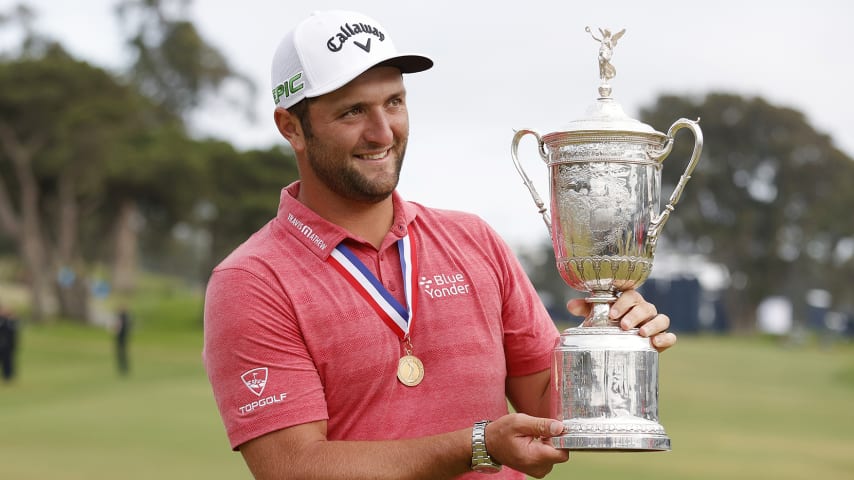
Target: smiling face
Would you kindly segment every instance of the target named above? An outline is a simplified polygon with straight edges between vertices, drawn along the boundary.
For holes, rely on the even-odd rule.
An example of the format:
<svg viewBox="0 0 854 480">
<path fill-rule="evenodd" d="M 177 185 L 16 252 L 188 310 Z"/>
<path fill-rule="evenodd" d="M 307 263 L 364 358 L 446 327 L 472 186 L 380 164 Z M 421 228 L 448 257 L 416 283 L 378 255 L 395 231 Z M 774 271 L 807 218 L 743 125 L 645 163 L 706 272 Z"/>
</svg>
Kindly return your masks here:
<svg viewBox="0 0 854 480">
<path fill-rule="evenodd" d="M 308 120 L 311 125 L 310 133 L 304 137 L 304 162 L 301 173 L 303 183 L 318 182 L 330 193 L 348 200 L 366 203 L 376 203 L 388 198 L 397 185 L 407 142 L 409 126 L 403 81 L 400 71 L 393 67 L 377 67 L 367 71 L 340 89 L 313 99 L 308 110 Z"/>
</svg>

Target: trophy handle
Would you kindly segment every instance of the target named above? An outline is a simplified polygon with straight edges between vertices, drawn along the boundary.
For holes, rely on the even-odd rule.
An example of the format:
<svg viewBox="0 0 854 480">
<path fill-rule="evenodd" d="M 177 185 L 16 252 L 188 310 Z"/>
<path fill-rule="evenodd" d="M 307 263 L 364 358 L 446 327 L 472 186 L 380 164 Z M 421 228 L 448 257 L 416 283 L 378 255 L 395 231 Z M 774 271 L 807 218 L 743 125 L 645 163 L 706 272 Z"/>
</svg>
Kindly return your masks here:
<svg viewBox="0 0 854 480">
<path fill-rule="evenodd" d="M 660 234 L 663 226 L 669 218 L 670 214 L 675 208 L 688 181 L 699 160 L 703 144 L 703 135 L 699 125 L 700 118 L 695 121 L 682 118 L 674 123 L 670 128 L 667 135 L 668 139 L 663 150 L 657 155 L 661 158 L 666 157 L 671 151 L 673 147 L 676 132 L 683 128 L 688 128 L 692 131 L 695 138 L 694 150 L 685 171 L 681 177 L 676 187 L 672 193 L 665 208 L 655 219 L 651 221 L 648 237 L 651 244 L 654 248 Z"/>
<path fill-rule="evenodd" d="M 536 137 L 538 144 L 538 151 L 542 160 L 548 164 L 548 158 L 542 138 L 538 133 L 532 130 L 523 129 L 516 132 L 511 143 L 511 155 L 516 169 L 522 178 L 525 185 L 529 191 L 551 235 L 551 222 L 548 215 L 548 210 L 533 184 L 523 168 L 518 158 L 518 146 L 520 141 L 525 135 L 530 134 Z"/>
</svg>

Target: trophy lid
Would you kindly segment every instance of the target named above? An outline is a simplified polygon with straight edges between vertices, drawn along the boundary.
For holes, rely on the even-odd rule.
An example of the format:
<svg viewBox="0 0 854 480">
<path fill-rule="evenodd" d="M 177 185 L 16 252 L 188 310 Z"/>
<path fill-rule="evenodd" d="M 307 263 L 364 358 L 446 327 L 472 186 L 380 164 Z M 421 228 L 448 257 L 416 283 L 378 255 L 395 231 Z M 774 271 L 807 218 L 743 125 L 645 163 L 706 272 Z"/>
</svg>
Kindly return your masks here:
<svg viewBox="0 0 854 480">
<path fill-rule="evenodd" d="M 585 29 L 600 45 L 598 56 L 601 83 L 598 89 L 599 97 L 595 103 L 588 108 L 583 118 L 572 121 L 560 132 L 556 134 L 579 132 L 620 132 L 644 134 L 663 135 L 652 127 L 628 116 L 617 101 L 611 96 L 612 90 L 608 81 L 616 76 L 616 70 L 610 61 L 613 55 L 613 50 L 619 40 L 625 32 L 625 28 L 612 34 L 610 30 L 599 28 L 600 38 L 589 27 Z"/>
<path fill-rule="evenodd" d="M 598 98 L 596 102 L 587 109 L 583 118 L 572 121 L 562 131 L 569 132 L 592 131 L 617 131 L 637 133 L 660 134 L 653 127 L 627 115 L 617 101 L 609 96 Z"/>
</svg>

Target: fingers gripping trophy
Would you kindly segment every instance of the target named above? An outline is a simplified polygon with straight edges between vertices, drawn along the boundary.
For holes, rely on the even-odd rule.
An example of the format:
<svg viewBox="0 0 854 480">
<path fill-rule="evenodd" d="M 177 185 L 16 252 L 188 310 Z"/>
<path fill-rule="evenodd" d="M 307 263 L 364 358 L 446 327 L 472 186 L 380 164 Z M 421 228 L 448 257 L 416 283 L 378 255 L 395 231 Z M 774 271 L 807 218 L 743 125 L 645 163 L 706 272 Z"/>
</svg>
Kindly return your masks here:
<svg viewBox="0 0 854 480">
<path fill-rule="evenodd" d="M 607 314 L 620 292 L 640 286 L 650 274 L 657 241 L 699 159 L 703 141 L 698 122 L 679 118 L 665 134 L 627 116 L 611 95 L 610 81 L 617 73 L 611 62 L 614 50 L 625 29 L 613 34 L 607 29 L 600 29 L 598 38 L 588 27 L 587 31 L 601 45 L 598 54 L 600 77 L 599 96 L 582 119 L 571 122 L 566 129 L 541 136 L 535 130 L 517 130 L 510 147 L 513 161 L 549 229 L 561 278 L 572 288 L 588 293 L 586 301 L 592 304 L 591 312 L 580 326 L 563 331 L 555 349 L 552 370 L 552 415 L 566 424 L 566 433 L 551 440 L 555 447 L 573 450 L 637 451 L 670 451 L 670 440 L 658 420 L 658 352 L 635 329 L 624 331 Z M 675 132 L 686 127 L 693 132 L 695 142 L 690 161 L 663 210 L 659 211 L 662 164 L 673 148 Z M 536 137 L 539 155 L 549 170 L 550 206 L 546 207 L 518 159 L 518 144 L 527 134 Z"/>
</svg>

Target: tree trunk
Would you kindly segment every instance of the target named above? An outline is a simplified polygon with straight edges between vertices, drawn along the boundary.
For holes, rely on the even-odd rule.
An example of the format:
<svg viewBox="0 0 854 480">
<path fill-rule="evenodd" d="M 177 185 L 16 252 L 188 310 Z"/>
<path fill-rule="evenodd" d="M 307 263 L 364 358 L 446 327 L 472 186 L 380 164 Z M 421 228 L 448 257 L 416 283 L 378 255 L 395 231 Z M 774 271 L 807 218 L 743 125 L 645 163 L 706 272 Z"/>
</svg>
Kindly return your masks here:
<svg viewBox="0 0 854 480">
<path fill-rule="evenodd" d="M 755 332 L 756 318 L 756 311 L 757 305 L 752 303 L 747 300 L 746 293 L 742 290 L 735 290 L 731 288 L 724 293 L 726 307 L 730 321 L 730 327 L 732 332 L 739 334 L 751 333 Z"/>
<path fill-rule="evenodd" d="M 57 296 L 61 315 L 66 318 L 82 323 L 88 321 L 90 312 L 89 305 L 90 294 L 86 277 L 71 267 L 65 266 L 60 269 L 57 284 Z"/>
<path fill-rule="evenodd" d="M 46 316 L 49 312 L 50 285 L 51 285 L 46 251 L 40 229 L 38 225 L 38 218 L 32 219 L 26 212 L 22 217 L 22 233 L 19 245 L 23 262 L 28 274 L 28 280 L 31 296 L 31 318 L 33 322 L 40 323 L 44 321 Z"/>
<path fill-rule="evenodd" d="M 76 251 L 79 226 L 79 209 L 76 195 L 75 180 L 72 172 L 66 171 L 59 177 L 58 186 L 58 218 L 56 259 L 57 283 L 57 289 L 60 313 L 63 317 L 83 322 L 89 320 L 89 291 L 86 270 L 79 258 Z"/>
<path fill-rule="evenodd" d="M 20 189 L 19 198 L 20 207 L 18 245 L 24 265 L 27 271 L 31 294 L 31 317 L 34 322 L 42 322 L 48 312 L 48 302 L 50 286 L 48 266 L 47 251 L 40 225 L 39 204 L 39 189 L 32 168 L 32 160 L 43 143 L 42 139 L 34 139 L 25 145 L 19 141 L 12 128 L 6 122 L 0 122 L 0 146 L 11 160 Z"/>
<path fill-rule="evenodd" d="M 129 293 L 133 291 L 136 285 L 136 272 L 138 256 L 138 235 L 141 214 L 135 201 L 131 199 L 125 199 L 121 204 L 115 226 L 115 252 L 113 270 L 113 280 L 114 288 L 117 293 Z"/>
<path fill-rule="evenodd" d="M 5 180 L 0 176 L 0 228 L 5 235 L 12 239 L 19 240 L 20 236 L 20 220 L 14 208 Z"/>
</svg>

